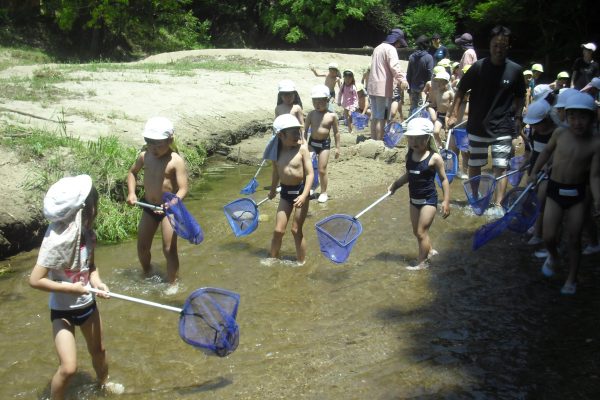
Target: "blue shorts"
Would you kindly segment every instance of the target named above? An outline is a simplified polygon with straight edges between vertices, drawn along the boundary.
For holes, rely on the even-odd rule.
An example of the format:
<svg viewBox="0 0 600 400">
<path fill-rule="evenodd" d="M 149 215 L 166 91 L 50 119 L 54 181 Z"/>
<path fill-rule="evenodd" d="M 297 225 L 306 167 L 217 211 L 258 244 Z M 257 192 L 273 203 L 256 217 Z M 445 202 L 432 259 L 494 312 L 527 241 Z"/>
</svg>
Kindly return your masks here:
<svg viewBox="0 0 600 400">
<path fill-rule="evenodd" d="M 369 98 L 371 110 L 371 115 L 372 119 L 383 120 L 387 119 L 388 114 L 391 104 L 391 98 L 381 96 L 377 96 L 369 95 Z"/>
<path fill-rule="evenodd" d="M 303 193 L 304 189 L 304 182 L 298 185 L 285 185 L 281 184 L 281 188 L 280 197 L 285 200 L 293 204 L 296 198 Z"/>
<path fill-rule="evenodd" d="M 51 309 L 50 318 L 52 322 L 56 319 L 64 319 L 73 325 L 80 326 L 84 324 L 97 308 L 95 300 L 90 306 L 83 308 L 79 309 L 67 310 L 57 310 Z"/>
</svg>

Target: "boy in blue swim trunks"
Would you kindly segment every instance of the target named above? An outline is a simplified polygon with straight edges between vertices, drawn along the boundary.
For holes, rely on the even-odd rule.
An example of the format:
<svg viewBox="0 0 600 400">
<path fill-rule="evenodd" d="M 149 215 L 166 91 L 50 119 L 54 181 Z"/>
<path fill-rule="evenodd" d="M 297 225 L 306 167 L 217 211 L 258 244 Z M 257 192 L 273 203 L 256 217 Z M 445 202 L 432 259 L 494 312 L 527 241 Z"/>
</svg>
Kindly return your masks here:
<svg viewBox="0 0 600 400">
<path fill-rule="evenodd" d="M 565 109 L 569 126 L 556 128 L 548 143 L 538 157 L 528 181 L 533 182 L 537 174 L 552 156 L 543 221 L 543 238 L 549 254 L 542 268 L 542 273 L 548 277 L 552 276 L 559 257 L 557 250 L 559 231 L 564 219 L 564 229 L 568 240 L 569 273 L 561 290 L 561 294 L 575 294 L 577 275 L 581 254 L 581 235 L 586 217 L 586 197 L 590 191 L 586 186 L 590 185 L 596 215 L 600 210 L 600 139 L 594 131 L 597 109 L 592 97 L 584 93 L 575 93 L 567 99 Z"/>
<path fill-rule="evenodd" d="M 302 145 L 302 135 L 300 130 L 301 126 L 297 118 L 290 114 L 282 114 L 276 118 L 273 124 L 273 129 L 279 140 L 278 155 L 273 167 L 271 190 L 268 196 L 270 200 L 275 197 L 277 185 L 281 184 L 280 200 L 276 216 L 276 224 L 273 234 L 270 252 L 271 258 L 279 258 L 280 249 L 289 219 L 293 213 L 292 232 L 295 243 L 298 264 L 304 264 L 306 255 L 306 242 L 302 230 L 309 206 L 309 194 L 314 178 L 311 159 L 307 147 Z"/>
<path fill-rule="evenodd" d="M 331 145 L 330 132 L 333 131 L 335 142 L 335 159 L 339 158 L 340 152 L 340 136 L 338 128 L 338 118 L 336 113 L 329 112 L 327 108 L 328 90 L 327 86 L 323 85 L 318 85 L 312 88 L 311 94 L 314 110 L 309 112 L 305 121 L 304 132 L 311 132 L 307 139 L 310 150 L 316 153 L 318 158 L 318 162 L 319 180 L 321 188 L 321 192 L 318 198 L 318 202 L 323 203 L 328 200 L 327 188 L 328 188 L 327 168 Z"/>
</svg>

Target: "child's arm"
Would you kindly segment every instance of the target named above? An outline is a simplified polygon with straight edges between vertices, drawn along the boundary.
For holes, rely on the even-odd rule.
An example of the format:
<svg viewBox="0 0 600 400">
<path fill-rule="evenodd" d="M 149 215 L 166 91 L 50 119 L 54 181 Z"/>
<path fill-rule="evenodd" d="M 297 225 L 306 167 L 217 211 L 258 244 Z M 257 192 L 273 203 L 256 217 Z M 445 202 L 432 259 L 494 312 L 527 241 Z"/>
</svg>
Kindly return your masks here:
<svg viewBox="0 0 600 400">
<path fill-rule="evenodd" d="M 268 199 L 272 199 L 276 196 L 277 192 L 276 190 L 279 184 L 279 177 L 277 167 L 277 162 L 273 160 L 272 171 L 272 179 L 270 191 L 268 195 Z"/>
<path fill-rule="evenodd" d="M 311 190 L 314 178 L 314 174 L 310 154 L 307 147 L 301 147 L 299 151 L 302 157 L 303 167 L 305 175 L 304 187 L 303 191 L 294 201 L 294 206 L 301 209 L 308 199 L 310 195 L 310 190 Z"/>
<path fill-rule="evenodd" d="M 450 189 L 449 182 L 446 175 L 445 170 L 444 162 L 440 154 L 435 153 L 432 158 L 436 172 L 441 180 L 443 192 L 443 200 L 441 206 L 442 217 L 447 218 L 450 214 L 450 208 L 449 204 L 450 196 Z"/>
<path fill-rule="evenodd" d="M 305 120 L 304 118 L 304 132 L 303 136 L 305 139 L 305 141 L 308 141 L 309 130 L 311 129 L 311 119 L 312 111 L 310 111 L 307 116 Z"/>
<path fill-rule="evenodd" d="M 175 171 L 175 176 L 178 189 L 175 194 L 178 198 L 183 200 L 187 194 L 189 189 L 187 167 L 186 169 L 185 161 L 178 155 L 174 154 L 173 159 Z"/>
<path fill-rule="evenodd" d="M 556 147 L 557 143 L 558 136 L 560 136 L 561 131 L 559 127 L 552 135 L 552 136 L 538 157 L 534 166 L 531 171 L 530 175 L 528 178 L 528 183 L 535 183 L 537 175 L 550 159 Z"/>
<path fill-rule="evenodd" d="M 400 188 L 404 185 L 408 183 L 408 174 L 404 174 L 390 185 L 387 190 L 391 192 L 391 194 L 394 194 L 396 190 Z"/>
<path fill-rule="evenodd" d="M 316 77 L 325 77 L 326 75 L 327 74 L 322 74 L 318 73 L 314 67 L 312 66 L 310 66 L 310 70 L 313 72 Z"/>
<path fill-rule="evenodd" d="M 334 134 L 335 146 L 336 147 L 335 152 L 335 159 L 338 159 L 340 155 L 340 136 L 338 124 L 338 119 L 337 114 L 334 113 L 334 115 L 332 125 L 332 129 Z"/>
<path fill-rule="evenodd" d="M 72 282 L 60 282 L 52 280 L 48 278 L 48 268 L 36 264 L 33 269 L 30 276 L 29 281 L 30 286 L 33 288 L 49 292 L 59 292 L 68 293 L 76 295 L 82 295 L 88 293 L 82 282 L 70 283 Z"/>
<path fill-rule="evenodd" d="M 136 193 L 137 175 L 139 171 L 143 168 L 144 162 L 144 156 L 145 152 L 141 152 L 137 159 L 133 165 L 129 170 L 127 176 L 127 182 L 128 192 L 127 203 L 134 206 L 138 199 Z"/>
</svg>

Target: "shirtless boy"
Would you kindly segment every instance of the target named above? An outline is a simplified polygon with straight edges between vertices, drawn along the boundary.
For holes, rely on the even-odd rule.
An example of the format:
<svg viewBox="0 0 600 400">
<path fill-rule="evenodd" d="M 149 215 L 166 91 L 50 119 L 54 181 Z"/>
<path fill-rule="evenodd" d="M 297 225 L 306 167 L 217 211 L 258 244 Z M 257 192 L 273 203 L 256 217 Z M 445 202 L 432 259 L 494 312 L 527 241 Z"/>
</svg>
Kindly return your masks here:
<svg viewBox="0 0 600 400">
<path fill-rule="evenodd" d="M 451 105 L 454 99 L 454 93 L 450 87 L 449 83 L 450 77 L 448 73 L 444 71 L 437 73 L 433 78 L 432 85 L 431 102 L 430 106 L 435 110 L 435 114 L 431 113 L 434 124 L 434 137 L 439 148 L 442 147 L 441 137 L 440 133 L 442 129 L 445 129 L 445 120 L 447 112 Z"/>
<path fill-rule="evenodd" d="M 188 193 L 188 179 L 186 167 L 183 159 L 175 152 L 171 148 L 174 130 L 173 125 L 166 117 L 154 117 L 149 119 L 145 126 L 143 134 L 146 145 L 146 150 L 142 151 L 128 173 L 127 179 L 128 189 L 127 203 L 134 206 L 138 200 L 136 193 L 137 174 L 143 169 L 144 202 L 156 205 L 162 204 L 162 195 L 166 192 L 175 193 L 179 199 L 183 199 Z M 167 281 L 172 284 L 176 282 L 179 266 L 179 262 L 177 250 L 177 237 L 164 213 L 144 208 L 138 228 L 138 237 L 137 248 L 139 260 L 145 274 L 149 275 L 152 271 L 151 266 L 151 255 L 150 251 L 153 238 L 159 224 L 161 228 L 163 247 L 163 253 L 167 262 Z"/>
<path fill-rule="evenodd" d="M 318 198 L 318 202 L 323 203 L 328 200 L 327 187 L 328 187 L 327 172 L 327 167 L 330 150 L 330 131 L 333 131 L 335 142 L 335 159 L 339 158 L 340 150 L 340 136 L 338 128 L 338 119 L 337 114 L 328 111 L 327 107 L 328 95 L 328 87 L 324 85 L 318 85 L 312 88 L 311 94 L 314 110 L 309 112 L 305 120 L 304 132 L 311 132 L 308 141 L 309 148 L 317 154 L 318 158 L 319 181 L 321 186 L 321 193 Z"/>
<path fill-rule="evenodd" d="M 583 93 L 575 93 L 568 99 L 565 107 L 569 127 L 560 127 L 555 130 L 548 143 L 538 157 L 529 179 L 530 183 L 536 179 L 536 175 L 552 156 L 550 177 L 547 186 L 546 201 L 543 220 L 543 238 L 549 254 L 542 268 L 542 273 L 548 277 L 554 275 L 554 268 L 560 258 L 557 251 L 558 233 L 563 225 L 568 243 L 569 271 L 566 281 L 561 290 L 561 294 L 575 294 L 577 275 L 581 254 L 581 235 L 586 216 L 586 185 L 590 185 L 596 216 L 600 208 L 600 138 L 593 132 L 596 121 L 596 106 L 592 97 Z"/>
<path fill-rule="evenodd" d="M 281 184 L 280 200 L 276 216 L 276 224 L 272 240 L 270 254 L 271 258 L 279 258 L 280 249 L 287 225 L 293 210 L 292 234 L 294 238 L 298 264 L 304 264 L 306 255 L 306 243 L 302 230 L 309 206 L 309 194 L 314 175 L 310 157 L 307 147 L 301 145 L 302 141 L 301 126 L 298 120 L 292 114 L 284 114 L 274 119 L 273 128 L 279 140 L 278 156 L 273 167 L 271 190 L 268 196 L 270 200 L 277 195 L 276 187 Z"/>
</svg>

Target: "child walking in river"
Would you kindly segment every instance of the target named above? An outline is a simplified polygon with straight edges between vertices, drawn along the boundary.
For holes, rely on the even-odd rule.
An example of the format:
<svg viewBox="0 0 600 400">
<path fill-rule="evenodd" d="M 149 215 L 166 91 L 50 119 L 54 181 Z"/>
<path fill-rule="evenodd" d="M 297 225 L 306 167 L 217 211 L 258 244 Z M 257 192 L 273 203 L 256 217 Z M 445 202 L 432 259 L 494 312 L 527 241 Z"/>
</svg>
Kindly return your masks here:
<svg viewBox="0 0 600 400">
<path fill-rule="evenodd" d="M 306 241 L 303 234 L 303 225 L 309 209 L 309 194 L 313 181 L 313 170 L 310 156 L 307 147 L 302 145 L 301 126 L 297 119 L 290 114 L 283 114 L 276 118 L 273 124 L 273 130 L 279 138 L 279 146 L 277 158 L 273 166 L 271 189 L 268 196 L 270 200 L 277 195 L 276 187 L 281 183 L 280 199 L 276 216 L 276 223 L 271 245 L 270 254 L 271 258 L 279 258 L 282 241 L 289 219 L 293 217 L 291 230 L 294 239 L 298 264 L 304 264 L 306 255 Z"/>
<path fill-rule="evenodd" d="M 101 318 L 95 300 L 95 296 L 87 289 L 94 288 L 107 292 L 108 288 L 101 280 L 94 261 L 94 254 L 96 239 L 92 226 L 97 214 L 98 194 L 89 175 L 63 178 L 51 186 L 44 199 L 44 215 L 50 222 L 40 248 L 36 264 L 31 273 L 29 280 L 31 287 L 50 292 L 49 303 L 53 337 L 60 364 L 50 383 L 51 399 L 63 399 L 69 382 L 77 370 L 77 348 L 75 340 L 75 327 L 79 326 L 87 345 L 100 388 L 106 392 L 123 393 L 122 385 L 108 382 L 108 365 L 104 345 Z M 97 296 L 109 298 L 105 293 Z"/>
<path fill-rule="evenodd" d="M 335 159 L 339 158 L 340 138 L 338 127 L 338 118 L 336 114 L 328 111 L 327 104 L 328 88 L 324 85 L 318 85 L 312 88 L 311 94 L 314 110 L 309 112 L 305 121 L 305 132 L 311 132 L 310 136 L 308 140 L 309 149 L 317 154 L 318 160 L 319 180 L 321 188 L 321 192 L 318 198 L 318 202 L 323 203 L 329 200 L 327 192 L 328 186 L 327 168 L 331 145 L 330 132 L 333 131 L 335 142 Z"/>
<path fill-rule="evenodd" d="M 188 193 L 188 176 L 184 160 L 172 149 L 174 129 L 173 124 L 165 117 L 154 117 L 149 119 L 144 128 L 143 135 L 147 147 L 139 155 L 134 164 L 130 169 L 127 176 L 128 194 L 127 203 L 134 206 L 138 200 L 136 189 L 138 173 L 143 170 L 144 202 L 161 206 L 163 193 L 168 192 L 174 193 L 182 201 Z M 151 246 L 155 232 L 160 225 L 162 235 L 163 253 L 167 262 L 167 281 L 174 286 L 178 277 L 179 261 L 177 247 L 177 237 L 170 223 L 162 211 L 154 211 L 144 207 L 138 229 L 138 237 L 137 248 L 139 261 L 146 276 L 150 275 L 152 271 L 151 262 Z"/>
<path fill-rule="evenodd" d="M 407 130 L 403 135 L 407 137 L 409 149 L 406 158 L 406 173 L 390 185 L 388 189 L 392 194 L 408 182 L 410 201 L 410 217 L 414 235 L 417 239 L 419 252 L 417 263 L 413 266 L 407 266 L 408 270 L 417 270 L 429 268 L 429 259 L 438 254 L 432 246 L 429 236 L 429 231 L 435 216 L 438 201 L 435 183 L 435 174 L 439 175 L 442 185 L 444 196 L 441 206 L 441 212 L 444 219 L 450 214 L 449 201 L 450 197 L 448 180 L 445 173 L 444 161 L 437 151 L 433 135 L 433 125 L 430 120 L 423 118 L 415 118 L 407 125 Z"/>
<path fill-rule="evenodd" d="M 557 246 L 561 225 L 565 231 L 568 243 L 568 256 L 569 270 L 567 278 L 561 289 L 562 294 L 569 295 L 576 294 L 577 276 L 581 255 L 581 235 L 587 213 L 586 198 L 591 190 L 596 216 L 600 209 L 600 139 L 594 132 L 597 109 L 592 97 L 584 93 L 575 93 L 567 99 L 565 109 L 569 126 L 557 128 L 539 156 L 529 178 L 530 183 L 535 180 L 537 174 L 552 157 L 550 175 L 547 186 L 545 207 L 543 221 L 543 238 L 549 254 L 542 267 L 542 273 L 548 277 L 553 276 L 559 259 Z"/>
</svg>

